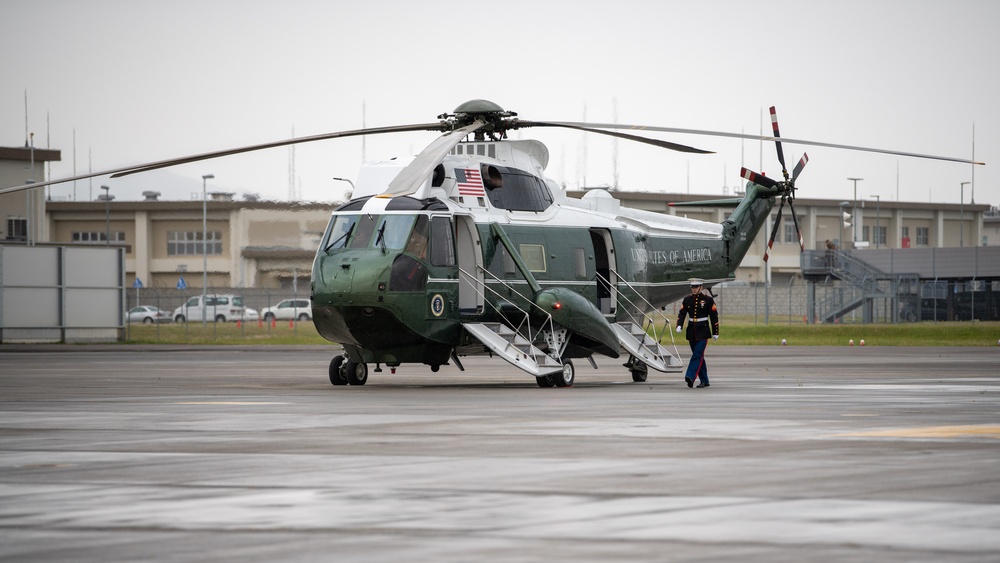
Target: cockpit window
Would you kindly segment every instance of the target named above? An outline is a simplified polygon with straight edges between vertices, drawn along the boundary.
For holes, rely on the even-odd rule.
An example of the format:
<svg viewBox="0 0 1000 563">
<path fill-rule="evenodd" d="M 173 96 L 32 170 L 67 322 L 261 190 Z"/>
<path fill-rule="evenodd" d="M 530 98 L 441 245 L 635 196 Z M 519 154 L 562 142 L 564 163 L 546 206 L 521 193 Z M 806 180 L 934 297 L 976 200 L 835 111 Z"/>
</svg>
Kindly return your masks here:
<svg viewBox="0 0 1000 563">
<path fill-rule="evenodd" d="M 384 246 L 388 250 L 398 250 L 403 249 L 407 242 L 415 219 L 413 215 L 387 215 L 383 217 L 383 221 L 378 230 L 379 234 L 376 240 L 376 246 Z"/>
<path fill-rule="evenodd" d="M 348 247 L 356 249 L 359 248 L 366 248 L 371 240 L 374 232 L 378 217 L 367 214 L 361 215 L 358 223 L 355 227 L 354 232 L 349 238 Z"/>
<path fill-rule="evenodd" d="M 334 218 L 331 224 L 327 237 L 327 242 L 324 249 L 328 252 L 334 249 L 338 249 L 346 247 L 352 233 L 358 217 L 357 215 L 339 215 Z"/>
<path fill-rule="evenodd" d="M 422 215 L 417 218 L 415 225 L 405 248 L 405 252 L 411 254 L 419 259 L 423 260 L 427 258 L 428 242 L 428 219 L 426 215 Z"/>
</svg>

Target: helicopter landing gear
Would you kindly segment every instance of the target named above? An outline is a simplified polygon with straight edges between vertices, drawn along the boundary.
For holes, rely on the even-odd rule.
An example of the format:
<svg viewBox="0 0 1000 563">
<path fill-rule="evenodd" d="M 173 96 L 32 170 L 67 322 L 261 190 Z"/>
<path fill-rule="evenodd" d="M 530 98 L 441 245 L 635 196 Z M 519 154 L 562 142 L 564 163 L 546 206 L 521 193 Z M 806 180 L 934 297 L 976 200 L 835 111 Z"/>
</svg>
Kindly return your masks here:
<svg viewBox="0 0 1000 563">
<path fill-rule="evenodd" d="M 336 386 L 349 384 L 347 378 L 342 366 L 345 358 L 341 355 L 336 355 L 331 361 L 329 368 L 329 379 L 331 383 Z"/>
<path fill-rule="evenodd" d="M 557 387 L 568 387 L 572 386 L 575 380 L 575 369 L 571 361 L 572 360 L 563 360 L 563 368 L 561 373 L 557 373 L 552 375 L 554 382 Z"/>
<path fill-rule="evenodd" d="M 342 369 L 346 374 L 347 381 L 352 385 L 364 385 L 367 381 L 368 371 L 367 364 L 355 362 L 348 359 L 345 363 Z"/>
<path fill-rule="evenodd" d="M 545 375 L 536 377 L 536 381 L 539 387 L 544 388 L 550 388 L 555 385 L 555 381 L 552 375 Z"/>
<path fill-rule="evenodd" d="M 648 372 L 648 366 L 644 363 L 640 361 L 635 361 L 632 365 L 630 369 L 632 376 L 633 382 L 644 382 L 647 380 Z"/>
<path fill-rule="evenodd" d="M 358 363 L 344 357 L 343 355 L 337 355 L 331 361 L 329 367 L 329 377 L 331 384 L 338 386 L 350 384 L 353 385 L 364 385 L 367 381 L 368 371 L 367 364 L 363 363 Z"/>
</svg>

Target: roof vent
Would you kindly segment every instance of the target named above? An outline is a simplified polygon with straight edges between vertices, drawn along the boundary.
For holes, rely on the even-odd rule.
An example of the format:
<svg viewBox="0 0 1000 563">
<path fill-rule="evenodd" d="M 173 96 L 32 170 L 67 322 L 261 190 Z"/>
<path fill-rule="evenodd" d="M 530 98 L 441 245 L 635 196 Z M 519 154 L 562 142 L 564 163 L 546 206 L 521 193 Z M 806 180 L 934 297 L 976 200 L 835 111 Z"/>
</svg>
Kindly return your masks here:
<svg viewBox="0 0 1000 563">
<path fill-rule="evenodd" d="M 141 193 L 143 194 L 145 201 L 158 201 L 158 198 L 161 194 L 161 192 L 155 191 L 145 191 Z"/>
</svg>

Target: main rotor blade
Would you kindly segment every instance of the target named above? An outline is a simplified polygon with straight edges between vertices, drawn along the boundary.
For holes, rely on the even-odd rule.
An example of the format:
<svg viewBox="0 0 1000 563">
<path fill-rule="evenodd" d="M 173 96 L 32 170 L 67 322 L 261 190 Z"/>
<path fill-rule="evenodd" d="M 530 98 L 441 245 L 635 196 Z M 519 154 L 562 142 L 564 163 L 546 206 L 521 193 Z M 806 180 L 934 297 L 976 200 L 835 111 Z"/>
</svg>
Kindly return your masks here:
<svg viewBox="0 0 1000 563">
<path fill-rule="evenodd" d="M 434 169 L 451 150 L 465 137 L 486 125 L 485 121 L 477 120 L 469 125 L 450 132 L 438 138 L 429 145 L 392 180 L 385 191 L 379 196 L 393 197 L 413 194 L 420 188 Z"/>
<path fill-rule="evenodd" d="M 676 143 L 613 131 L 605 131 L 598 129 L 588 127 L 583 124 L 577 124 L 560 122 L 521 121 L 520 119 L 517 123 L 516 128 L 535 127 L 558 127 L 574 129 L 587 132 L 605 135 L 656 146 L 667 149 L 681 152 L 703 154 L 714 154 L 714 152 Z"/>
<path fill-rule="evenodd" d="M 631 130 L 673 133 L 767 141 L 778 141 L 776 137 L 739 133 L 735 133 L 705 130 L 636 125 L 574 122 L 544 122 L 548 123 L 557 123 L 561 126 L 597 129 L 626 129 Z M 961 158 L 931 155 L 900 151 L 830 143 L 781 137 L 782 142 L 792 144 L 817 146 L 838 149 L 871 152 L 901 156 L 938 160 L 977 165 L 986 165 L 983 162 Z M 534 124 L 539 122 L 525 122 Z"/>
<path fill-rule="evenodd" d="M 741 168 L 741 177 L 750 182 L 769 188 L 771 188 L 777 185 L 776 181 L 766 176 L 754 172 L 745 168 Z"/>
<path fill-rule="evenodd" d="M 106 170 L 69 177 L 0 189 L 0 194 L 14 192 L 51 185 L 107 175 L 116 178 L 136 173 L 225 156 L 315 141 L 355 136 L 402 132 L 425 131 L 438 131 L 445 130 L 447 125 L 440 122 L 430 123 L 360 129 L 308 136 L 226 150 L 209 152 L 196 155 Z"/>
</svg>

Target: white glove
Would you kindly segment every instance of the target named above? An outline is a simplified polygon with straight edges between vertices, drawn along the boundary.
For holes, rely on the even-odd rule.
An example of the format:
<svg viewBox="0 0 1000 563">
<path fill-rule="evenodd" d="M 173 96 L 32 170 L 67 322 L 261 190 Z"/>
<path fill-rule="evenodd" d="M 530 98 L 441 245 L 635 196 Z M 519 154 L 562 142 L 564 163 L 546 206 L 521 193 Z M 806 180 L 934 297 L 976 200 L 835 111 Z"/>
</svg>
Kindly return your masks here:
<svg viewBox="0 0 1000 563">
<path fill-rule="evenodd" d="M 676 332 L 679 333 L 682 331 L 682 327 L 680 325 L 676 327 Z"/>
<path fill-rule="evenodd" d="M 713 339 L 718 341 L 719 335 L 713 335 Z"/>
</svg>

